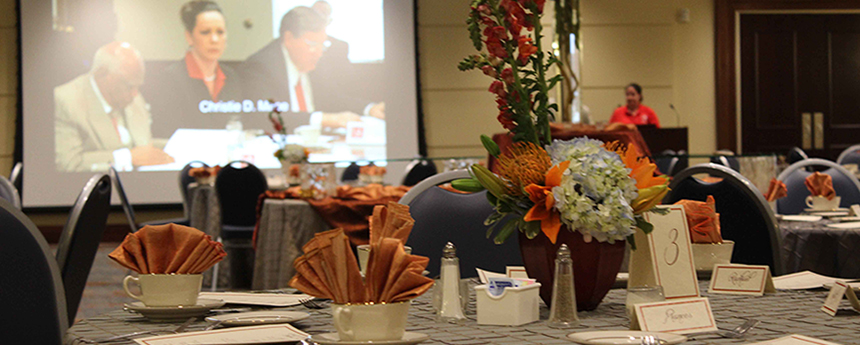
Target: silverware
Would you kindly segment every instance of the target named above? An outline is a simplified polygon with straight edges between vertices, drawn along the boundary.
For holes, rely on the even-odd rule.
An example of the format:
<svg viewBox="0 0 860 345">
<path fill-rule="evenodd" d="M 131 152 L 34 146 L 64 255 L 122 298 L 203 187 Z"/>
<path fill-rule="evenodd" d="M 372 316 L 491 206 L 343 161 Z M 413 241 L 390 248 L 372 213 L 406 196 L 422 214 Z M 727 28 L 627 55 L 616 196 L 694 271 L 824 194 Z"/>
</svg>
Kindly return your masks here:
<svg viewBox="0 0 860 345">
<path fill-rule="evenodd" d="M 98 339 L 94 340 L 84 339 L 79 340 L 87 344 L 96 344 L 112 342 L 120 340 L 124 340 L 141 335 L 177 334 L 183 331 L 189 327 L 196 319 L 196 317 L 191 317 L 182 324 L 173 330 L 164 330 L 142 331 L 119 335 L 106 338 Z"/>
<path fill-rule="evenodd" d="M 744 337 L 745 333 L 756 326 L 761 321 L 754 319 L 747 319 L 745 322 L 737 326 L 731 330 L 721 330 L 688 334 L 686 335 L 691 339 L 695 337 L 706 335 L 718 335 L 725 338 L 731 338 L 735 339 Z"/>
<path fill-rule="evenodd" d="M 202 331 L 206 331 L 214 329 L 221 325 L 224 322 L 220 320 L 209 325 L 202 329 Z"/>
<path fill-rule="evenodd" d="M 643 335 L 641 339 L 641 345 L 660 345 L 661 343 L 660 339 L 658 338 L 653 335 Z"/>
<path fill-rule="evenodd" d="M 299 303 L 307 308 L 312 309 L 324 309 L 325 307 L 319 303 L 316 302 L 314 298 L 305 298 L 307 299 L 303 299 L 299 300 Z"/>
</svg>

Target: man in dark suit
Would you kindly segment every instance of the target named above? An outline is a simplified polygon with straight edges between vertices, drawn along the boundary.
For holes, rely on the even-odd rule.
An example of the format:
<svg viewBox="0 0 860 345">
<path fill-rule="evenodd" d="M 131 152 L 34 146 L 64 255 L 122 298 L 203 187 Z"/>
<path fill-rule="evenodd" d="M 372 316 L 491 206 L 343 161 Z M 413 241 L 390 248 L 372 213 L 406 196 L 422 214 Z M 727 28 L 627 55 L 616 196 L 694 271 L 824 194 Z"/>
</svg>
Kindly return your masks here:
<svg viewBox="0 0 860 345">
<path fill-rule="evenodd" d="M 287 126 L 294 128 L 300 125 L 309 124 L 326 128 L 344 128 L 349 121 L 361 121 L 361 115 L 373 115 L 379 118 L 384 118 L 384 105 L 380 103 L 372 103 L 353 96 L 355 85 L 345 85 L 340 77 L 344 66 L 324 65 L 319 63 L 329 44 L 328 37 L 325 31 L 327 21 L 318 11 L 304 6 L 298 6 L 287 12 L 281 20 L 279 37 L 248 58 L 241 69 L 247 98 L 255 101 L 273 99 L 277 102 L 287 102 L 290 109 L 280 109 L 288 112 L 284 117 Z"/>
</svg>

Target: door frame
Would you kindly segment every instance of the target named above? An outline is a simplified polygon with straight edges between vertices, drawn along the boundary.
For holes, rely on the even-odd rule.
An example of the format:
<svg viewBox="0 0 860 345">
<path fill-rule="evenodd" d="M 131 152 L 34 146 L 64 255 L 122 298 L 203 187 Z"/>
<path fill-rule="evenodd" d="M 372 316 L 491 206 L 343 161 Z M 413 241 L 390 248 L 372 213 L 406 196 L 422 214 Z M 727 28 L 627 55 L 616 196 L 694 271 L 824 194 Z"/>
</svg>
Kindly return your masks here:
<svg viewBox="0 0 860 345">
<path fill-rule="evenodd" d="M 810 14 L 845 13 L 860 13 L 860 2 L 853 0 L 715 0 L 715 41 L 716 119 L 717 149 L 730 149 L 735 152 L 742 152 L 740 119 L 741 115 L 740 101 L 741 97 L 740 74 L 740 15 L 754 13 Z"/>
</svg>

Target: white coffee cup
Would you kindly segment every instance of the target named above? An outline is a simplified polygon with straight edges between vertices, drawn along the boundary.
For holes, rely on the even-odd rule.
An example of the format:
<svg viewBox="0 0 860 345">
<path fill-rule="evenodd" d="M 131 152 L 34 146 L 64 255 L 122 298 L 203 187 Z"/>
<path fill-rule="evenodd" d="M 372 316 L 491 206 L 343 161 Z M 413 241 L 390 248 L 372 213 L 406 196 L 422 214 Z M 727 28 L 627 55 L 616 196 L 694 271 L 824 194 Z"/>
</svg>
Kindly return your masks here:
<svg viewBox="0 0 860 345">
<path fill-rule="evenodd" d="M 142 302 L 149 307 L 166 307 L 189 306 L 196 305 L 202 282 L 202 274 L 141 274 L 139 277 L 127 276 L 123 279 L 123 287 L 127 295 Z M 129 290 L 129 283 L 133 281 L 140 286 L 141 295 L 136 295 Z"/>
<path fill-rule="evenodd" d="M 369 256 L 370 248 L 370 244 L 366 245 L 358 245 L 357 248 L 359 262 L 359 266 L 361 274 L 364 275 L 368 260 Z M 408 246 L 404 246 L 404 249 L 407 254 L 411 254 L 412 248 Z"/>
<path fill-rule="evenodd" d="M 838 209 L 841 201 L 841 197 L 836 196 L 831 200 L 821 196 L 811 196 L 811 195 L 806 198 L 806 205 L 813 209 L 817 211 L 824 210 L 833 210 Z"/>
<path fill-rule="evenodd" d="M 405 329 L 410 302 L 405 302 L 374 304 L 331 304 L 334 327 L 337 331 L 341 341 L 377 341 L 402 339 Z"/>
</svg>

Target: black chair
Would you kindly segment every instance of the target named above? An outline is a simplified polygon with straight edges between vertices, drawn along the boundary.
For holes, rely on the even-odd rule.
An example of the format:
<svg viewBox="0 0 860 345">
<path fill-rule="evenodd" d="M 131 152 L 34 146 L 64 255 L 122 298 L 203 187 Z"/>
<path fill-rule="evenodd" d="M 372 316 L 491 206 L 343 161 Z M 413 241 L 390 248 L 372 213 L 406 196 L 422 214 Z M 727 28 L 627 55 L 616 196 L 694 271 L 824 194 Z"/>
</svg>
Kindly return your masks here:
<svg viewBox="0 0 860 345">
<path fill-rule="evenodd" d="M 9 179 L 15 187 L 19 192 L 20 195 L 22 190 L 23 170 L 23 162 L 17 162 L 11 171 Z"/>
<path fill-rule="evenodd" d="M 265 175 L 252 164 L 240 161 L 228 163 L 217 175 L 215 186 L 219 201 L 221 212 L 221 233 L 220 237 L 223 241 L 230 260 L 230 273 L 231 289 L 249 288 L 252 280 L 254 254 L 251 241 L 256 221 L 256 207 L 259 196 L 266 191 L 268 187 Z"/>
<path fill-rule="evenodd" d="M 2 176 L 0 176 L 0 199 L 3 199 L 9 202 L 17 209 L 21 210 L 22 208 L 19 191 L 9 180 Z"/>
<path fill-rule="evenodd" d="M 360 172 L 360 166 L 353 162 L 348 166 L 346 167 L 342 173 L 341 178 L 341 182 L 349 182 L 358 180 Z"/>
<path fill-rule="evenodd" d="M 675 151 L 671 150 L 663 150 L 654 160 L 654 162 L 657 166 L 658 170 L 664 174 L 669 176 L 673 176 L 675 172 L 676 167 L 680 160 Z"/>
<path fill-rule="evenodd" d="M 804 201 L 810 194 L 804 182 L 807 177 L 813 173 L 810 168 L 815 167 L 823 167 L 822 173 L 830 175 L 837 195 L 841 198 L 840 207 L 849 207 L 854 204 L 860 203 L 860 181 L 852 174 L 840 165 L 824 159 L 810 158 L 792 164 L 776 177 L 785 184 L 788 193 L 786 197 L 777 200 L 777 209 L 780 214 L 798 214 L 808 207 Z"/>
<path fill-rule="evenodd" d="M 860 145 L 854 145 L 844 150 L 838 157 L 836 163 L 841 165 L 848 164 L 860 164 Z"/>
<path fill-rule="evenodd" d="M 69 325 L 64 292 L 59 269 L 45 238 L 32 222 L 20 211 L 4 200 L 0 200 L 0 263 L 0 278 L 0 304 L 6 312 L 0 313 L 0 338 L 3 344 L 63 344 L 63 338 Z"/>
<path fill-rule="evenodd" d="M 769 265 L 774 275 L 780 275 L 784 270 L 781 254 L 781 240 L 774 215 L 763 195 L 751 182 L 737 172 L 721 165 L 709 163 L 694 166 L 679 172 L 670 184 L 671 190 L 662 201 L 668 205 L 683 199 L 705 201 L 708 195 L 714 195 L 716 210 L 720 215 L 722 238 L 735 242 L 732 258 L 732 263 Z M 721 182 L 708 183 L 692 177 L 697 174 L 708 174 L 712 176 L 722 178 Z"/>
<path fill-rule="evenodd" d="M 471 177 L 467 170 L 458 170 L 435 175 L 417 184 L 399 202 L 410 207 L 410 212 L 416 223 L 407 242 L 413 253 L 431 258 L 427 268 L 433 278 L 439 274 L 442 251 L 446 243 L 450 241 L 458 247 L 457 253 L 460 263 L 460 273 L 462 277 L 477 277 L 475 267 L 496 272 L 505 272 L 506 266 L 522 266 L 522 261 L 516 234 L 511 236 L 501 245 L 496 245 L 491 239 L 485 238 L 488 227 L 484 225 L 484 220 L 493 212 L 493 207 L 487 200 L 485 191 L 468 194 L 455 193 L 435 186 L 456 179 Z"/>
<path fill-rule="evenodd" d="M 438 173 L 436 165 L 431 160 L 421 159 L 417 159 L 408 164 L 405 170 L 406 172 L 401 185 L 408 186 L 413 186 L 425 179 Z"/>
<path fill-rule="evenodd" d="M 786 162 L 790 165 L 802 160 L 808 159 L 809 158 L 805 151 L 798 147 L 792 147 L 789 151 L 787 156 L 786 157 Z"/>
<path fill-rule="evenodd" d="M 725 166 L 730 168 L 738 172 L 740 171 L 740 166 L 739 162 L 736 157 L 732 156 L 724 155 L 720 155 L 711 157 L 710 162 L 716 164 Z"/>
<path fill-rule="evenodd" d="M 108 215 L 110 211 L 111 181 L 109 175 L 97 174 L 90 178 L 81 191 L 71 211 L 58 243 L 56 254 L 57 261 L 65 289 L 65 296 L 67 304 L 68 323 L 72 324 L 77 311 L 88 276 L 105 229 Z"/>
<path fill-rule="evenodd" d="M 125 192 L 119 176 L 117 171 L 113 167 L 109 167 L 109 175 L 113 183 L 119 197 L 121 205 L 125 214 L 130 228 L 130 232 L 136 232 L 141 226 L 137 223 L 136 218 L 133 207 L 129 201 Z"/>
</svg>

